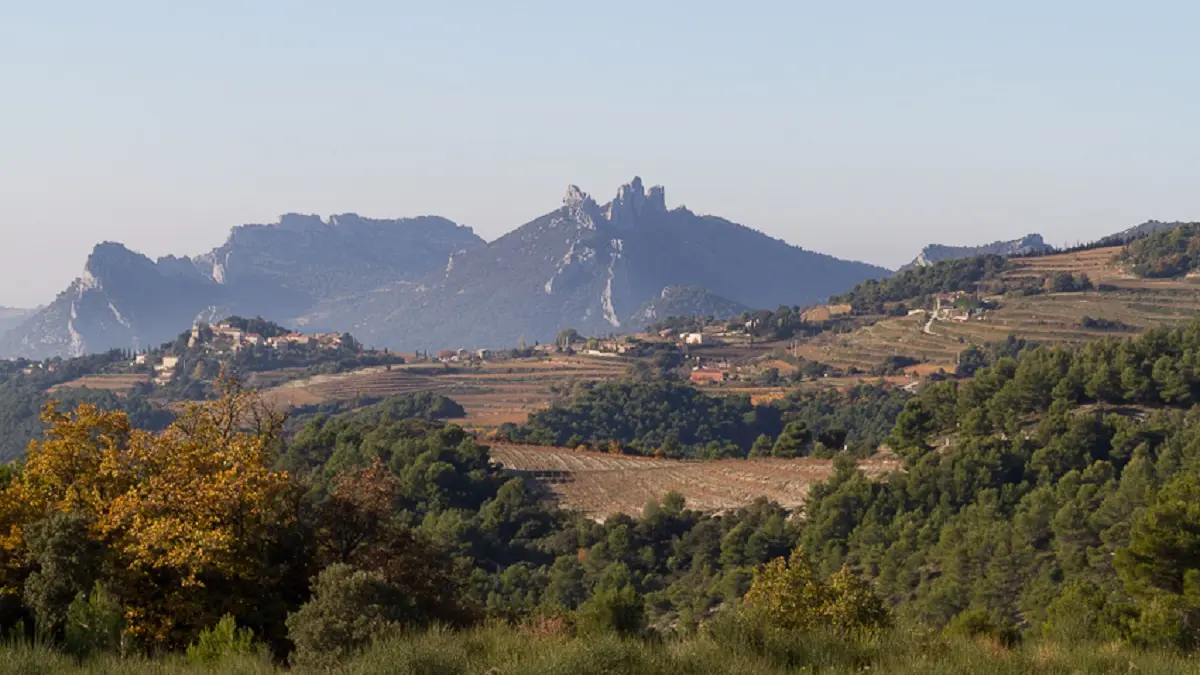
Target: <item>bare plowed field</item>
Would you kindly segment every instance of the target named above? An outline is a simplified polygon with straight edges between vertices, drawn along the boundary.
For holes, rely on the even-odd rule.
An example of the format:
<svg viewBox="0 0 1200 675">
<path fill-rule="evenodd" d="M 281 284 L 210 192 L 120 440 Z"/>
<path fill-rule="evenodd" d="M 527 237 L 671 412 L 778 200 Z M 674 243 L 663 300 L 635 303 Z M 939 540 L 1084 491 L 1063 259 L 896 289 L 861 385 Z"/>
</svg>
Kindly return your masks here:
<svg viewBox="0 0 1200 675">
<path fill-rule="evenodd" d="M 829 478 L 833 470 L 831 460 L 808 459 L 784 460 L 769 459 L 747 460 L 681 461 L 604 454 L 549 447 L 498 444 L 491 447 L 493 461 L 541 486 L 564 508 L 581 511 L 594 518 L 601 519 L 619 513 L 638 515 L 649 501 L 659 499 L 670 490 L 683 494 L 690 508 L 711 511 L 726 511 L 744 506 L 762 496 L 791 509 L 802 505 L 810 486 Z M 866 460 L 860 464 L 869 475 L 879 475 L 899 468 L 899 463 L 892 460 Z"/>
<path fill-rule="evenodd" d="M 333 375 L 324 375 L 290 382 L 264 391 L 265 396 L 281 408 L 327 401 L 379 396 L 392 396 L 422 391 L 432 391 L 448 396 L 463 405 L 467 413 L 464 425 L 487 430 L 506 422 L 522 423 L 529 414 L 550 404 L 556 389 L 565 390 L 578 381 L 614 379 L 621 376 L 630 364 L 624 360 L 581 357 L 556 357 L 550 359 L 495 362 L 476 368 L 468 366 L 449 368 L 434 364 L 422 363 L 394 367 L 390 370 L 380 367 Z"/>
<path fill-rule="evenodd" d="M 51 387 L 48 391 L 52 393 L 62 389 L 77 389 L 84 388 L 98 390 L 105 390 L 120 394 L 126 393 L 137 384 L 148 380 L 148 374 L 113 374 L 111 375 L 92 375 L 83 377 Z"/>
</svg>

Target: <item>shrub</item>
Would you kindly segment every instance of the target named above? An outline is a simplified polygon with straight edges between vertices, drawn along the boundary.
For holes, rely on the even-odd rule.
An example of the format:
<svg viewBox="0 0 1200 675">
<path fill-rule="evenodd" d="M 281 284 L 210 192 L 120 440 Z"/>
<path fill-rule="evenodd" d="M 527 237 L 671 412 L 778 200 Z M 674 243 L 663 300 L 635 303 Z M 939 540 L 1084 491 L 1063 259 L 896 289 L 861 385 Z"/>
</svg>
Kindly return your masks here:
<svg viewBox="0 0 1200 675">
<path fill-rule="evenodd" d="M 576 616 L 576 624 L 578 632 L 585 635 L 612 632 L 624 635 L 638 634 L 644 630 L 646 625 L 645 602 L 633 585 L 628 568 L 624 564 L 616 563 L 605 570 L 604 577 L 591 597 L 578 608 Z"/>
<path fill-rule="evenodd" d="M 980 609 L 964 611 L 955 616 L 946 626 L 945 631 L 946 635 L 974 639 L 986 638 L 1006 647 L 1014 646 L 1020 642 L 1020 634 L 1016 627 L 1006 620 L 996 621 L 987 611 Z"/>
<path fill-rule="evenodd" d="M 26 606 L 34 616 L 38 635 L 43 639 L 56 640 L 60 638 L 66 621 L 66 611 L 73 599 L 91 588 L 98 553 L 96 544 L 88 535 L 88 519 L 79 513 L 57 513 L 30 525 L 26 537 L 29 553 L 39 568 L 24 581 L 23 598 Z"/>
<path fill-rule="evenodd" d="M 753 582 L 744 599 L 746 614 L 762 621 L 774 630 L 805 631 L 819 628 L 848 633 L 869 632 L 889 625 L 890 617 L 886 607 L 869 585 L 844 567 L 825 583 L 818 579 L 801 549 L 797 548 L 788 559 L 777 558 L 756 570 Z"/>
<path fill-rule="evenodd" d="M 1105 594 L 1093 585 L 1086 582 L 1077 582 L 1067 586 L 1047 607 L 1046 618 L 1041 627 L 1042 637 L 1055 642 L 1068 644 L 1115 640 L 1120 636 L 1118 609 L 1110 606 Z"/>
<path fill-rule="evenodd" d="M 98 581 L 89 596 L 80 592 L 67 608 L 65 631 L 65 647 L 68 652 L 79 657 L 102 652 L 118 652 L 122 645 L 122 634 L 124 630 L 124 610 L 115 598 Z"/>
<path fill-rule="evenodd" d="M 217 662 L 234 655 L 250 654 L 255 651 L 252 631 L 245 628 L 238 628 L 234 616 L 226 614 L 214 627 L 204 629 L 193 644 L 186 649 L 186 656 L 190 662 Z"/>
<path fill-rule="evenodd" d="M 334 564 L 322 571 L 315 581 L 312 599 L 287 618 L 289 636 L 296 648 L 294 659 L 297 665 L 322 667 L 331 665 L 366 646 L 376 638 L 398 628 L 404 617 L 405 600 L 380 573 L 353 569 L 350 565 Z"/>
</svg>

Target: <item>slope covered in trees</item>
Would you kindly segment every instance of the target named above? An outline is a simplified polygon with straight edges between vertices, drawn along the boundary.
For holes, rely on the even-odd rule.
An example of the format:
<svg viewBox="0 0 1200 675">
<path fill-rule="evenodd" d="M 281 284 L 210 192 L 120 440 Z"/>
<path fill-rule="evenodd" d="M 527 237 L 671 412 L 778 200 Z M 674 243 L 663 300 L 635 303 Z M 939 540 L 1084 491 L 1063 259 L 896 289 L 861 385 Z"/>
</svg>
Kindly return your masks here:
<svg viewBox="0 0 1200 675">
<path fill-rule="evenodd" d="M 1172 227 L 1159 229 L 1144 237 L 1130 243 L 1121 253 L 1121 261 L 1135 274 L 1142 277 L 1177 277 L 1185 275 L 1200 268 L 1200 223 L 1181 223 Z"/>
<path fill-rule="evenodd" d="M 892 446 L 907 458 L 907 470 L 878 485 L 849 474 L 813 491 L 801 542 L 826 571 L 847 563 L 866 572 L 904 615 L 938 625 L 970 621 L 1000 635 L 1042 634 L 1077 639 L 1124 639 L 1139 644 L 1194 648 L 1200 635 L 1193 628 L 1200 609 L 1192 590 L 1200 548 L 1187 532 L 1200 525 L 1197 511 L 1180 506 L 1195 498 L 1200 442 L 1194 422 L 1200 386 L 1194 367 L 1200 354 L 1200 320 L 1175 330 L 1153 330 L 1134 340 L 1104 339 L 1077 349 L 1033 349 L 979 371 L 973 380 L 932 385 L 907 405 L 892 434 Z"/>
<path fill-rule="evenodd" d="M 819 449 L 834 451 L 850 445 L 861 455 L 869 455 L 884 439 L 909 395 L 881 385 L 859 385 L 844 394 L 830 389 L 814 393 L 798 392 L 777 403 L 755 405 L 745 396 L 709 396 L 687 384 L 669 381 L 610 382 L 591 385 L 576 391 L 569 401 L 532 414 L 523 426 L 507 425 L 500 432 L 510 439 L 523 442 L 571 447 L 583 445 L 646 455 L 705 458 L 759 456 L 791 457 L 806 456 Z"/>
<path fill-rule="evenodd" d="M 836 455 L 834 479 L 812 489 L 802 520 L 763 500 L 726 514 L 699 514 L 671 493 L 649 504 L 639 517 L 617 516 L 599 524 L 544 503 L 528 485 L 491 465 L 486 447 L 454 424 L 393 417 L 388 408 L 312 419 L 292 439 L 279 436 L 280 421 L 235 387 L 220 399 L 189 408 L 162 434 L 132 428 L 125 414 L 84 406 L 72 414 L 48 411 L 49 432 L 20 465 L 6 467 L 0 495 L 0 626 L 77 653 L 190 649 L 197 658 L 259 641 L 300 667 L 334 667 L 380 639 L 411 640 L 433 622 L 450 641 L 478 639 L 466 628 L 490 618 L 518 624 L 525 635 L 560 635 L 567 652 L 579 640 L 600 655 L 616 634 L 674 640 L 676 655 L 700 642 L 760 666 L 797 669 L 817 664 L 850 669 L 878 663 L 891 638 L 900 654 L 933 644 L 938 660 L 954 650 L 930 632 L 989 639 L 993 660 L 1018 673 L 1073 653 L 1063 673 L 1111 666 L 1104 653 L 1184 671 L 1196 661 L 1170 656 L 1200 650 L 1200 542 L 1200 434 L 1198 430 L 1200 319 L 1178 329 L 1150 331 L 1132 341 L 1109 338 L 1077 348 L 1019 348 L 976 371 L 973 380 L 935 383 L 906 401 L 889 435 L 890 446 L 906 460 L 905 470 L 874 482 L 859 473 L 849 452 Z M 730 442 L 753 425 L 720 427 L 671 406 L 681 392 L 616 388 L 611 398 L 633 398 L 684 430 Z M 777 408 L 781 428 L 770 452 L 815 442 L 823 404 L 801 397 Z M 686 399 L 721 422 L 734 417 L 711 400 Z M 593 425 L 616 418 L 588 413 L 572 423 Z M 607 669 L 618 673 L 639 658 L 631 652 Z M 941 666 L 948 671 L 989 661 L 976 658 Z M 887 394 L 864 394 L 886 411 Z M 653 641 L 628 643 L 630 650 L 655 649 Z M 1024 642 L 1041 661 L 1024 661 Z"/>
<path fill-rule="evenodd" d="M 1006 267 L 1005 257 L 997 255 L 983 255 L 969 258 L 941 261 L 929 266 L 917 267 L 885 279 L 864 281 L 848 292 L 832 298 L 833 302 L 850 304 L 856 313 L 884 313 L 886 303 L 896 303 L 937 293 L 948 293 L 958 291 L 973 291 L 980 282 L 997 279 Z"/>
<path fill-rule="evenodd" d="M 489 463 L 487 450 L 457 426 L 393 417 L 383 410 L 313 420 L 286 443 L 279 435 L 281 419 L 261 407 L 254 395 L 234 389 L 218 400 L 192 406 L 161 435 L 132 428 L 123 414 L 84 406 L 71 414 L 48 410 L 49 433 L 32 447 L 23 466 L 7 469 L 0 495 L 0 545 L 3 549 L 1 622 L 6 631 L 18 625 L 76 653 L 118 647 L 104 627 L 113 627 L 127 650 L 168 650 L 205 644 L 225 615 L 278 653 L 310 666 L 327 665 L 394 627 L 472 624 L 488 616 L 515 619 L 540 611 L 567 613 L 580 630 L 639 634 L 657 622 L 693 624 L 723 602 L 737 600 L 750 589 L 754 567 L 790 552 L 798 532 L 781 508 L 763 501 L 720 517 L 690 511 L 677 494 L 648 505 L 641 518 L 618 517 L 601 524 L 547 506 L 518 479 L 510 479 Z"/>
<path fill-rule="evenodd" d="M 136 387 L 127 395 L 119 398 L 114 392 L 97 389 L 62 389 L 49 393 L 52 387 L 129 362 L 128 355 L 118 350 L 74 359 L 55 359 L 44 362 L 21 360 L 0 362 L 0 464 L 22 457 L 29 441 L 39 437 L 44 426 L 39 417 L 42 406 L 52 400 L 58 400 L 64 409 L 70 409 L 81 403 L 90 403 L 106 410 L 123 410 L 129 415 L 132 423 L 143 428 L 162 429 L 173 417 L 170 412 L 150 404 L 148 387 Z"/>
</svg>

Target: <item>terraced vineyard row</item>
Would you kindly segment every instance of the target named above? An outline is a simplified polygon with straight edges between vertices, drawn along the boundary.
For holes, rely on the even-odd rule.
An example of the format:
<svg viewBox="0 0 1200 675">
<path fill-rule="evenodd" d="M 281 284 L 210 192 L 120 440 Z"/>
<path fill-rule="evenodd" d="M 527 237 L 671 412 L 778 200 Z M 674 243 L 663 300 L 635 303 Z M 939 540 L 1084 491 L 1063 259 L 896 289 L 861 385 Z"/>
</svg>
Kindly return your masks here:
<svg viewBox="0 0 1200 675">
<path fill-rule="evenodd" d="M 282 407 L 361 397 L 391 396 L 424 391 L 441 393 L 458 401 L 467 411 L 466 425 L 487 430 L 506 422 L 521 422 L 530 413 L 549 404 L 556 388 L 565 389 L 576 381 L 613 379 L 622 375 L 629 364 L 611 359 L 554 357 L 550 359 L 489 363 L 477 369 L 470 367 L 447 368 L 426 363 L 386 368 L 370 368 L 348 373 L 320 376 L 291 382 L 267 391 L 267 396 Z"/>
<path fill-rule="evenodd" d="M 1174 325 L 1200 314 L 1200 283 L 1187 279 L 1155 280 L 1130 278 L 1115 262 L 1120 246 L 1075 253 L 1013 260 L 1014 269 L 1006 275 L 1010 278 L 1040 278 L 1056 272 L 1086 273 L 1094 284 L 1106 284 L 1106 290 L 1077 293 L 1061 293 L 1002 299 L 1000 308 L 964 322 L 937 320 L 926 334 L 924 322 L 918 317 L 891 317 L 847 335 L 822 335 L 800 348 L 801 355 L 841 368 L 856 367 L 866 371 L 890 356 L 906 355 L 952 370 L 959 354 L 967 345 L 1001 341 L 1012 335 L 1047 344 L 1078 343 L 1110 335 L 1127 335 L 1152 326 Z M 1131 329 L 1107 331 L 1082 327 L 1085 316 L 1128 324 Z"/>
<path fill-rule="evenodd" d="M 581 511 L 599 520 L 617 513 L 637 515 L 650 500 L 658 499 L 671 490 L 685 497 L 690 508 L 713 511 L 734 510 L 762 496 L 789 508 L 801 507 L 811 485 L 829 478 L 833 471 L 831 461 L 818 459 L 682 461 L 612 455 L 550 447 L 498 444 L 491 447 L 492 460 L 545 488 L 554 500 L 565 508 Z M 860 463 L 866 473 L 876 476 L 900 468 L 894 460 L 868 460 Z"/>
</svg>

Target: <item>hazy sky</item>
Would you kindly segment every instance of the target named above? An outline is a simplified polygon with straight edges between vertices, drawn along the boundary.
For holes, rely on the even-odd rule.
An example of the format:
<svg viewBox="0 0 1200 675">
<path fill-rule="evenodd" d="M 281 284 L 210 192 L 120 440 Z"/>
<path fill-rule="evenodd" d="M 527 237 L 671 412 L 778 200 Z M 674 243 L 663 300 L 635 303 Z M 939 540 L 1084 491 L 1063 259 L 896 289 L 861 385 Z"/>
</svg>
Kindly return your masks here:
<svg viewBox="0 0 1200 675">
<path fill-rule="evenodd" d="M 604 202 L 635 173 L 666 186 L 668 203 L 724 216 L 811 249 L 896 267 L 929 242 L 969 244 L 1041 231 L 1053 243 L 1088 240 L 1147 219 L 1200 219 L 1200 2 L 736 2 L 707 0 L 571 2 L 385 2 L 0 0 L 0 306 L 45 303 L 77 276 L 93 243 L 114 239 L 150 255 L 199 253 L 220 244 L 233 224 L 274 221 L 280 212 L 354 213 L 382 217 L 437 213 L 471 226 L 488 240 L 557 206 L 567 183 L 576 183 Z"/>
</svg>

